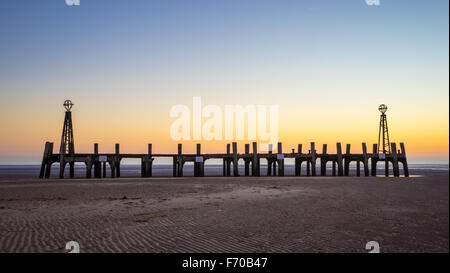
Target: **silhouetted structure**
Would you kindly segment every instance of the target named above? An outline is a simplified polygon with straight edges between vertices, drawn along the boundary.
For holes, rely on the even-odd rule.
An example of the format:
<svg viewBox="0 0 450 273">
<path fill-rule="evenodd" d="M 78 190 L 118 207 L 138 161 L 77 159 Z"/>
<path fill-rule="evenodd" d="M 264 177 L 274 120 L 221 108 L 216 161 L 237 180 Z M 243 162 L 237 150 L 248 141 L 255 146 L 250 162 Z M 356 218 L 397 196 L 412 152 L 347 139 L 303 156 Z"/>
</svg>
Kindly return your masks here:
<svg viewBox="0 0 450 273">
<path fill-rule="evenodd" d="M 68 162 L 70 167 L 70 178 L 74 177 L 74 162 L 72 161 L 66 162 L 64 159 L 66 156 L 73 157 L 75 153 L 74 146 L 73 130 L 72 121 L 71 108 L 73 107 L 73 103 L 69 100 L 66 100 L 63 105 L 66 110 L 61 139 L 60 150 L 60 178 L 63 178 L 65 166 Z"/>
<path fill-rule="evenodd" d="M 385 104 L 381 104 L 378 109 L 381 113 L 380 118 L 379 132 L 378 143 L 378 152 L 381 153 L 385 154 L 387 153 L 391 153 L 391 149 L 390 145 L 388 127 L 387 120 L 385 112 L 387 111 L 387 107 Z"/>
<path fill-rule="evenodd" d="M 356 175 L 361 176 L 360 169 L 362 162 L 364 176 L 377 176 L 377 161 L 385 161 L 385 175 L 389 177 L 389 161 L 392 165 L 394 176 L 400 176 L 399 162 L 403 164 L 404 175 L 409 177 L 409 174 L 404 143 L 400 143 L 400 150 L 397 151 L 396 143 L 390 143 L 389 151 L 383 141 L 384 153 L 379 153 L 379 145 L 373 144 L 373 153 L 368 153 L 366 143 L 362 143 L 362 154 L 350 153 L 351 144 L 347 144 L 345 153 L 343 153 L 341 143 L 336 143 L 336 154 L 327 154 L 327 144 L 323 144 L 322 153 L 317 153 L 314 142 L 310 142 L 310 149 L 307 154 L 302 152 L 302 144 L 299 143 L 297 153 L 293 148 L 291 153 L 282 153 L 282 143 L 278 143 L 277 154 L 273 153 L 271 144 L 268 153 L 258 153 L 256 141 L 252 143 L 252 153 L 250 153 L 250 144 L 245 144 L 245 153 L 239 155 L 236 142 L 227 145 L 226 154 L 201 154 L 201 144 L 197 144 L 196 154 L 182 154 L 182 144 L 178 144 L 178 154 L 152 154 L 152 144 L 148 144 L 148 152 L 144 154 L 128 154 L 120 153 L 120 144 L 115 144 L 115 153 L 99 153 L 98 144 L 94 144 L 94 152 L 90 154 L 74 153 L 72 121 L 70 110 L 73 104 L 66 101 L 66 117 L 64 122 L 60 154 L 53 154 L 53 143 L 46 141 L 40 173 L 40 178 L 50 178 L 51 165 L 60 162 L 60 178 L 64 178 L 65 164 L 70 163 L 70 177 L 74 177 L 73 167 L 76 161 L 86 164 L 86 178 L 91 178 L 94 167 L 94 178 L 106 177 L 107 165 L 109 165 L 111 177 L 120 177 L 120 163 L 123 158 L 136 158 L 141 159 L 141 177 L 151 177 L 154 158 L 168 157 L 173 159 L 173 177 L 183 177 L 183 168 L 186 162 L 194 162 L 194 176 L 199 177 L 205 175 L 205 162 L 209 159 L 223 159 L 223 176 L 231 176 L 231 165 L 233 165 L 233 176 L 239 176 L 238 162 L 241 158 L 244 162 L 244 176 L 261 176 L 261 159 L 267 160 L 267 176 L 284 176 L 284 158 L 293 158 L 295 163 L 295 176 L 302 176 L 302 164 L 306 163 L 306 176 L 317 176 L 316 162 L 320 161 L 320 176 L 327 176 L 326 164 L 332 162 L 332 176 L 349 176 L 351 162 L 356 162 Z M 369 174 L 369 159 L 371 163 L 371 171 Z"/>
</svg>

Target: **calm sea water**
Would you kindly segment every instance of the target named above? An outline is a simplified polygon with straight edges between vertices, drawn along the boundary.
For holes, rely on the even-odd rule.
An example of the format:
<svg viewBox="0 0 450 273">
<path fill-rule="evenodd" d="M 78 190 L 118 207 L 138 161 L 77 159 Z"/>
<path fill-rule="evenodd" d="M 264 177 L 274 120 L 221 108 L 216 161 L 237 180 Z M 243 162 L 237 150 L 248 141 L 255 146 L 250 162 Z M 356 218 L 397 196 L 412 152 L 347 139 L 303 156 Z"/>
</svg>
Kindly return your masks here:
<svg viewBox="0 0 450 273">
<path fill-rule="evenodd" d="M 38 178 L 40 167 L 39 165 L 0 165 L 0 178 Z M 409 164 L 410 174 L 421 173 L 425 171 L 449 171 L 449 164 Z M 121 167 L 121 177 L 140 177 L 141 165 L 127 165 L 123 164 Z M 172 176 L 172 165 L 153 165 L 153 176 Z M 205 169 L 205 176 L 222 176 L 222 165 L 216 164 L 206 164 Z M 85 176 L 86 170 L 84 164 L 75 164 L 75 176 L 81 178 Z M 193 164 L 186 164 L 184 168 L 184 176 L 194 176 Z M 294 175 L 295 170 L 293 164 L 285 164 L 285 175 L 287 176 Z M 59 167 L 56 163 L 52 168 L 51 176 L 57 179 L 59 172 Z M 383 174 L 384 170 L 384 164 L 377 164 L 378 174 Z M 350 168 L 350 175 L 354 175 L 356 172 L 356 164 L 352 164 Z M 261 174 L 265 175 L 267 171 L 267 165 L 261 165 Z M 239 172 L 242 176 L 244 173 L 244 165 L 240 163 Z M 332 170 L 331 166 L 327 166 L 327 175 L 331 175 Z M 302 166 L 302 175 L 306 175 L 306 170 L 305 166 Z M 318 175 L 320 172 L 320 166 L 318 163 L 317 170 Z M 69 169 L 67 165 L 66 170 L 66 176 L 68 174 Z M 107 176 L 110 176 L 109 168 L 107 168 Z M 361 165 L 361 174 L 363 174 L 363 170 Z"/>
</svg>

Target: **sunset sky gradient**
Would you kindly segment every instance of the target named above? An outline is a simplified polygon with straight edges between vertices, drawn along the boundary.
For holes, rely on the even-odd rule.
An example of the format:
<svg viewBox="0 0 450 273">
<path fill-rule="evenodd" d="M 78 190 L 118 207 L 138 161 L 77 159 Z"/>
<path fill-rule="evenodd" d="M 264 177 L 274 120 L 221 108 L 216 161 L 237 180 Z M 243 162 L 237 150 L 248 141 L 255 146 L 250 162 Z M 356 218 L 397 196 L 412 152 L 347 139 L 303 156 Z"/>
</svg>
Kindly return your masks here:
<svg viewBox="0 0 450 273">
<path fill-rule="evenodd" d="M 335 152 L 335 142 L 351 143 L 354 152 L 361 151 L 361 142 L 367 142 L 370 149 L 377 142 L 379 117 L 378 107 L 382 102 L 390 107 L 387 113 L 391 142 L 405 142 L 409 161 L 419 163 L 448 163 L 449 137 L 449 57 L 448 0 L 381 0 L 381 6 L 367 6 L 364 0 L 276 1 L 254 0 L 136 0 L 130 1 L 108 0 L 81 0 L 81 6 L 68 7 L 63 0 L 41 1 L 7 0 L 0 6 L 0 164 L 40 163 L 45 140 L 59 144 L 64 116 L 63 101 L 70 98 L 74 103 L 73 113 L 76 152 L 92 152 L 94 143 L 99 143 L 101 152 L 113 151 L 115 143 L 120 143 L 122 152 L 145 153 L 147 143 L 153 143 L 154 153 L 175 152 L 177 142 L 170 139 L 169 130 L 172 120 L 168 112 L 174 104 L 185 104 L 192 107 L 192 97 L 201 96 L 204 104 L 248 104 L 279 105 L 279 138 L 286 152 L 300 144 L 315 141 L 320 153 L 322 143 L 328 143 L 330 152 Z M 203 141 L 203 151 L 224 153 L 226 141 Z M 194 151 L 196 142 L 185 142 L 186 151 Z"/>
</svg>

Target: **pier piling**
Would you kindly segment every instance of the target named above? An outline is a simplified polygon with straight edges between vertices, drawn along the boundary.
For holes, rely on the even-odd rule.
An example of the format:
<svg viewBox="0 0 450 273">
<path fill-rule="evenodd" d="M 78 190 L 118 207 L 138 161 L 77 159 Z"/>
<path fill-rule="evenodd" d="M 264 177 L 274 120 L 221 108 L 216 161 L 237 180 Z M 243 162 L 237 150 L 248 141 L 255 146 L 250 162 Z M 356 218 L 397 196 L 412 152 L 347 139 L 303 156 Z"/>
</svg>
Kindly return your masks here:
<svg viewBox="0 0 450 273">
<path fill-rule="evenodd" d="M 394 176 L 400 176 L 400 170 L 399 163 L 403 164 L 403 172 L 405 176 L 409 176 L 409 174 L 404 143 L 400 143 L 400 147 L 398 151 L 395 143 L 390 143 L 392 152 L 384 154 L 377 154 L 377 145 L 373 144 L 373 153 L 367 153 L 366 143 L 362 143 L 362 154 L 351 154 L 351 144 L 346 144 L 346 153 L 342 154 L 341 142 L 336 143 L 336 154 L 328 154 L 327 144 L 323 144 L 322 152 L 318 155 L 314 142 L 309 143 L 311 148 L 306 155 L 302 151 L 302 144 L 298 144 L 297 152 L 283 153 L 281 142 L 277 143 L 277 153 L 273 153 L 271 144 L 267 153 L 258 153 L 258 147 L 256 142 L 252 142 L 252 149 L 250 153 L 250 144 L 245 144 L 245 153 L 238 154 L 237 141 L 227 145 L 226 154 L 202 154 L 201 149 L 201 144 L 197 144 L 196 154 L 183 154 L 182 144 L 178 144 L 178 150 L 176 154 L 153 154 L 152 149 L 152 144 L 148 144 L 148 152 L 144 154 L 126 154 L 120 152 L 120 144 L 115 144 L 115 153 L 100 153 L 96 142 L 92 154 L 73 154 L 53 153 L 53 143 L 47 141 L 44 146 L 43 157 L 39 172 L 39 178 L 50 178 L 51 166 L 55 163 L 60 163 L 60 178 L 64 178 L 64 169 L 67 164 L 73 165 L 77 162 L 83 162 L 86 166 L 86 173 L 85 177 L 89 178 L 93 177 L 97 178 L 106 177 L 106 168 L 108 163 L 112 178 L 121 177 L 121 159 L 126 158 L 141 158 L 141 177 L 151 177 L 154 157 L 173 157 L 173 177 L 182 177 L 185 162 L 194 162 L 194 176 L 199 177 L 204 176 L 205 170 L 205 161 L 212 158 L 223 159 L 223 176 L 239 176 L 239 159 L 244 161 L 245 176 L 260 176 L 260 159 L 267 160 L 267 176 L 285 176 L 285 158 L 293 158 L 295 163 L 295 176 L 301 176 L 301 163 L 306 162 L 306 176 L 316 176 L 316 161 L 320 159 L 320 176 L 327 176 L 326 164 L 331 161 L 332 165 L 331 176 L 346 176 L 350 175 L 350 165 L 351 161 L 356 161 L 356 175 L 360 177 L 361 173 L 360 167 L 362 162 L 364 169 L 364 176 L 376 176 L 377 161 L 385 161 L 385 175 L 389 175 L 389 167 L 391 162 Z M 369 159 L 371 164 L 371 171 L 369 171 Z M 231 164 L 233 164 L 233 169 L 231 172 Z"/>
<path fill-rule="evenodd" d="M 277 152 L 277 156 L 278 172 L 278 176 L 284 176 L 284 155 L 282 151 L 282 143 L 280 142 L 278 142 Z"/>
<path fill-rule="evenodd" d="M 316 158 L 317 156 L 315 148 L 315 143 L 313 142 L 310 143 L 311 151 L 311 170 L 312 176 L 316 176 Z"/>
<path fill-rule="evenodd" d="M 245 153 L 246 157 L 244 158 L 245 166 L 245 176 L 249 176 L 250 174 L 250 160 L 251 160 L 249 156 L 250 152 L 250 146 L 249 144 L 245 144 Z"/>
<path fill-rule="evenodd" d="M 369 159 L 367 152 L 367 147 L 366 143 L 362 143 L 363 156 L 362 161 L 363 159 L 364 172 L 364 176 L 369 176 L 369 170 L 368 157 Z"/>
<path fill-rule="evenodd" d="M 237 143 L 235 142 L 232 143 L 233 151 L 233 175 L 235 176 L 239 176 L 238 169 L 238 158 L 237 147 Z"/>
<path fill-rule="evenodd" d="M 406 157 L 406 155 L 404 143 L 400 142 L 401 154 L 401 158 L 399 158 L 399 161 L 402 162 L 403 166 L 404 176 L 407 177 L 409 176 L 409 172 L 408 165 Z"/>
<path fill-rule="evenodd" d="M 323 144 L 322 152 L 322 156 L 320 158 L 320 175 L 322 176 L 326 176 L 326 165 L 328 160 L 327 153 L 327 144 Z"/>
</svg>

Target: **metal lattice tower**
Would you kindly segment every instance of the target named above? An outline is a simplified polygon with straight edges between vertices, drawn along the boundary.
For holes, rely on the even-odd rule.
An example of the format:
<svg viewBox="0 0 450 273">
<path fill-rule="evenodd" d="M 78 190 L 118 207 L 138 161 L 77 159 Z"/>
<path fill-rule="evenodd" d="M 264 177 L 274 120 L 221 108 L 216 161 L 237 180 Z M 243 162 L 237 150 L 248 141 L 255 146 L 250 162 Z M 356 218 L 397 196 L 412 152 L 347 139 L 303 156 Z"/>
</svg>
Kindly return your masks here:
<svg viewBox="0 0 450 273">
<path fill-rule="evenodd" d="M 73 129 L 72 124 L 71 109 L 74 104 L 69 100 L 66 100 L 63 105 L 66 109 L 64 122 L 63 127 L 62 135 L 61 139 L 60 154 L 65 155 L 74 155 L 75 151 L 74 150 L 74 146 Z"/>
<path fill-rule="evenodd" d="M 379 132 L 378 145 L 378 153 L 381 153 L 386 154 L 386 153 L 390 154 L 391 152 L 389 137 L 387 120 L 385 112 L 386 112 L 388 108 L 385 104 L 381 104 L 378 109 L 381 113 L 380 118 Z"/>
</svg>

